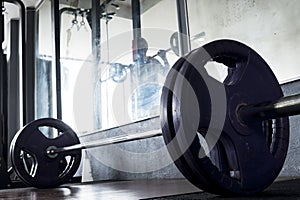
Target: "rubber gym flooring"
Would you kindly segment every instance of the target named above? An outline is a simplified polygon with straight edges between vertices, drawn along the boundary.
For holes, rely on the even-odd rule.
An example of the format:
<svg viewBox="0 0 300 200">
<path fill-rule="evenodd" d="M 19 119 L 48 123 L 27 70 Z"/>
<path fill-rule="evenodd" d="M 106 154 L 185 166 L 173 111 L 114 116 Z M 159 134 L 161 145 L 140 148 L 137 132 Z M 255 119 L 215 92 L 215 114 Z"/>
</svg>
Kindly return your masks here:
<svg viewBox="0 0 300 200">
<path fill-rule="evenodd" d="M 211 199 L 215 200 L 222 199 L 226 200 L 237 199 L 282 199 L 300 199 L 300 178 L 290 180 L 279 180 L 274 183 L 265 191 L 259 195 L 248 197 L 225 197 L 214 195 L 201 191 L 193 186 L 187 181 L 183 179 L 169 180 L 147 180 L 125 181 L 111 181 L 101 182 L 85 183 L 64 185 L 58 188 L 50 189 L 20 188 L 16 189 L 0 190 L 0 199 L 43 200 L 72 199 L 92 200 L 113 199 L 123 200 L 146 199 L 156 200 L 183 199 Z"/>
</svg>

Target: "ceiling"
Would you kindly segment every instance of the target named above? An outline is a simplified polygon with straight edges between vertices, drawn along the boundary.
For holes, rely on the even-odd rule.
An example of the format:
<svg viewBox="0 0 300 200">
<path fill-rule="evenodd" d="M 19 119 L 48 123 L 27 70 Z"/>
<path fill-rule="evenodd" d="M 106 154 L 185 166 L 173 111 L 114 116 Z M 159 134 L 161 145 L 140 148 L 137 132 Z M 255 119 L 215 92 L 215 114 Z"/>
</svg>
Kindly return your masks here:
<svg viewBox="0 0 300 200">
<path fill-rule="evenodd" d="M 119 6 L 119 9 L 114 9 L 114 7 L 109 7 L 108 10 L 110 12 L 115 12 L 117 16 L 125 18 L 131 19 L 132 12 L 131 9 L 131 4 L 132 0 L 114 0 L 110 3 L 112 3 Z M 91 8 L 91 0 L 60 0 L 61 4 L 63 1 L 66 5 L 70 5 L 71 1 L 73 5 L 73 6 L 87 9 Z M 159 2 L 162 0 L 140 0 L 141 10 L 141 14 L 142 14 L 154 6 Z M 100 0 L 100 4 L 104 4 L 107 0 Z"/>
<path fill-rule="evenodd" d="M 22 0 L 24 3 L 26 7 L 36 7 L 44 1 L 46 0 Z M 116 0 L 117 3 L 121 4 L 121 6 L 128 6 L 128 8 L 131 4 L 131 0 Z M 80 2 L 89 2 L 90 5 L 90 0 L 61 0 L 61 2 L 65 1 L 69 3 L 69 4 L 73 2 L 74 3 L 76 2 L 80 4 Z M 141 4 L 146 5 L 150 4 L 149 5 L 155 4 L 158 2 L 155 0 L 147 0 L 149 1 L 142 0 L 141 3 Z M 101 4 L 102 3 L 106 0 L 100 0 Z"/>
<path fill-rule="evenodd" d="M 118 5 L 120 9 L 118 10 L 113 9 L 113 7 L 111 7 L 112 11 L 116 12 L 116 15 L 120 17 L 131 19 L 131 0 L 114 0 L 113 2 Z M 60 0 L 60 3 L 69 6 L 83 8 L 87 9 L 91 8 L 91 0 Z M 14 18 L 18 18 L 19 14 L 19 12 L 16 6 L 10 3 L 6 3 L 5 6 L 8 19 Z M 162 0 L 140 0 L 141 4 L 141 13 L 145 12 Z M 25 7 L 39 7 L 44 2 L 50 0 L 21 0 L 25 3 Z M 108 0 L 99 0 L 102 5 L 103 3 Z"/>
</svg>

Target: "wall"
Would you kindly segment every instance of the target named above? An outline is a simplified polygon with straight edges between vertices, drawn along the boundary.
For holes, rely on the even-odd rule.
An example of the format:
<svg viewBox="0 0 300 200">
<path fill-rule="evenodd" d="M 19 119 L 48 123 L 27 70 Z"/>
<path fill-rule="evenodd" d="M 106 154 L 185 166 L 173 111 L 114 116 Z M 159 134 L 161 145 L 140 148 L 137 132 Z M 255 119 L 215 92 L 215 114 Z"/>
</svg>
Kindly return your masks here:
<svg viewBox="0 0 300 200">
<path fill-rule="evenodd" d="M 289 149 L 285 164 L 282 170 L 281 175 L 284 176 L 299 176 L 300 174 L 300 164 L 299 166 L 300 160 L 299 154 L 300 150 L 300 136 L 299 132 L 300 122 L 300 116 L 293 116 L 291 117 L 290 118 L 290 138 Z M 300 81 L 298 80 L 282 85 L 282 89 L 284 93 L 285 97 L 286 96 L 294 94 L 299 94 L 300 88 Z"/>
<path fill-rule="evenodd" d="M 270 1 L 250 0 L 220 0 L 216 1 L 202 0 L 188 0 L 189 16 L 191 35 L 204 31 L 206 34 L 205 41 L 198 43 L 199 46 L 212 40 L 227 38 L 238 40 L 249 45 L 253 48 L 268 62 L 275 74 L 278 80 L 282 83 L 299 78 L 300 74 L 300 69 L 298 66 L 300 62 L 300 56 L 299 58 L 300 48 L 300 20 L 298 20 L 300 13 L 300 1 L 294 0 L 287 1 L 275 0 Z"/>
<path fill-rule="evenodd" d="M 163 137 L 156 137 L 152 138 L 119 144 L 84 150 L 83 163 L 81 170 L 82 170 L 83 181 L 111 180 L 149 179 L 158 178 L 181 178 L 183 177 L 176 167 L 173 163 L 168 153 L 164 148 L 165 147 Z M 129 134 L 148 131 L 156 129 L 160 129 L 160 119 L 156 117 L 139 122 L 104 131 L 99 132 L 92 134 L 84 135 L 80 136 L 80 139 L 83 143 L 91 141 L 96 141 L 103 138 L 112 137 L 119 135 Z"/>
</svg>

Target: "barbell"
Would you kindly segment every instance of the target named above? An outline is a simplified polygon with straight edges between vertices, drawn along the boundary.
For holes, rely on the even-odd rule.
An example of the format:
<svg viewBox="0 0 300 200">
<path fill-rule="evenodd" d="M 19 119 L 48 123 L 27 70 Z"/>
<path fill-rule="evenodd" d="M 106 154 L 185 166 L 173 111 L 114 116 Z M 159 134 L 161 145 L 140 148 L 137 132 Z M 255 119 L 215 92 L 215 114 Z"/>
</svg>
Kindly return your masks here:
<svg viewBox="0 0 300 200">
<path fill-rule="evenodd" d="M 81 150 L 91 148 L 153 137 L 162 135 L 170 155 L 181 173 L 193 184 L 203 190 L 216 194 L 247 195 L 261 192 L 275 180 L 281 170 L 287 154 L 289 141 L 289 123 L 288 116 L 300 114 L 300 95 L 284 97 L 279 84 L 270 68 L 261 56 L 252 49 L 244 44 L 233 40 L 215 40 L 191 52 L 177 61 L 168 74 L 162 91 L 161 102 L 161 130 L 117 136 L 87 143 L 81 144 L 76 134 L 70 127 L 60 120 L 48 118 L 35 120 L 27 125 L 16 134 L 11 143 L 10 154 L 14 170 L 25 183 L 38 188 L 56 187 L 67 182 L 77 172 L 81 159 Z M 212 61 L 224 64 L 228 69 L 228 74 L 223 82 L 218 81 L 209 75 L 205 68 L 206 64 Z M 58 131 L 57 137 L 47 138 L 40 129 L 44 127 L 51 127 Z"/>
</svg>

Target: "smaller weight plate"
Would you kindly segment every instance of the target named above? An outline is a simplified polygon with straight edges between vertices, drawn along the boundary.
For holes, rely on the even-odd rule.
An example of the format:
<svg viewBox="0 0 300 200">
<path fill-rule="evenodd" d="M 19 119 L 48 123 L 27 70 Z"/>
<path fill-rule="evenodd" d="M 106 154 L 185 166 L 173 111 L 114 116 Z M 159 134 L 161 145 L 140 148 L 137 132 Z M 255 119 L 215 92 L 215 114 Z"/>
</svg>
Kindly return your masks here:
<svg viewBox="0 0 300 200">
<path fill-rule="evenodd" d="M 49 118 L 45 118 L 43 119 L 35 120 L 27 125 L 15 135 L 11 143 L 10 154 L 13 167 L 19 178 L 27 184 L 34 187 L 41 188 L 50 188 L 58 186 L 65 183 L 72 178 L 78 169 L 81 161 L 81 150 L 76 150 L 59 153 L 55 155 L 48 155 L 46 151 L 52 148 L 64 147 L 79 144 L 80 142 L 75 132 L 67 125 L 60 120 Z M 49 135 L 55 135 L 55 137 L 49 137 Z"/>
</svg>

